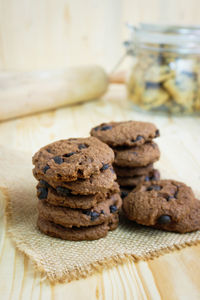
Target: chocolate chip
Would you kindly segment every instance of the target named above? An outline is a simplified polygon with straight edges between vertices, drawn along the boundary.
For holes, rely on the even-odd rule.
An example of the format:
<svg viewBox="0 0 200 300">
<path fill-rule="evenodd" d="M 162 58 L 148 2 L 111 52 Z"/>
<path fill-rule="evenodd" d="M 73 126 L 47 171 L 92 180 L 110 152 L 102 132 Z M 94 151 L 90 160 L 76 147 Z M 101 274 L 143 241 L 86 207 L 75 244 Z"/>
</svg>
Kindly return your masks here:
<svg viewBox="0 0 200 300">
<path fill-rule="evenodd" d="M 85 144 L 79 144 L 78 147 L 79 150 L 84 149 L 89 147 Z"/>
<path fill-rule="evenodd" d="M 139 141 L 143 139 L 143 136 L 138 135 L 136 139 L 136 141 Z"/>
<path fill-rule="evenodd" d="M 116 205 L 112 205 L 108 208 L 110 208 L 110 212 L 113 213 L 117 211 L 117 209 Z"/>
<path fill-rule="evenodd" d="M 54 158 L 53 156 L 53 160 L 54 160 L 56 164 L 62 164 L 63 163 L 63 159 L 59 156 L 55 156 Z"/>
<path fill-rule="evenodd" d="M 48 194 L 48 189 L 44 187 L 39 187 L 38 190 L 39 193 L 38 196 L 39 199 L 46 199 Z"/>
<path fill-rule="evenodd" d="M 128 194 L 128 192 L 126 191 L 122 191 L 121 194 L 121 198 L 124 199 Z"/>
<path fill-rule="evenodd" d="M 39 181 L 40 185 L 41 185 L 47 188 L 51 186 L 46 182 L 47 181 L 41 180 Z"/>
<path fill-rule="evenodd" d="M 94 131 L 98 131 L 100 127 L 98 126 L 94 128 Z"/>
<path fill-rule="evenodd" d="M 78 172 L 79 176 L 83 176 L 83 170 L 79 169 L 78 168 Z"/>
<path fill-rule="evenodd" d="M 136 142 L 141 140 L 145 138 L 144 137 L 140 135 L 138 135 L 135 140 L 132 140 L 132 142 Z"/>
<path fill-rule="evenodd" d="M 149 191 L 156 190 L 157 191 L 161 190 L 161 187 L 157 185 L 153 185 L 151 186 L 150 186 L 145 190 Z"/>
<path fill-rule="evenodd" d="M 146 82 L 145 85 L 145 87 L 146 89 L 151 88 L 156 89 L 160 88 L 161 84 L 159 83 L 150 82 Z"/>
<path fill-rule="evenodd" d="M 91 212 L 92 211 L 87 210 L 83 210 L 82 213 L 88 215 L 86 216 L 90 216 Z"/>
<path fill-rule="evenodd" d="M 169 201 L 175 197 L 171 196 L 168 195 L 166 198 L 167 201 Z"/>
<path fill-rule="evenodd" d="M 106 131 L 107 130 L 112 129 L 112 126 L 108 125 L 104 125 L 106 126 L 102 126 L 100 130 L 102 131 Z"/>
<path fill-rule="evenodd" d="M 103 214 L 105 214 L 103 209 L 102 211 L 101 209 L 100 213 Z"/>
<path fill-rule="evenodd" d="M 59 186 L 57 187 L 56 188 L 57 193 L 61 196 L 70 196 L 71 195 L 71 191 L 67 188 Z"/>
<path fill-rule="evenodd" d="M 155 185 L 154 188 L 154 190 L 158 191 L 162 189 L 163 188 L 157 185 Z"/>
<path fill-rule="evenodd" d="M 51 150 L 48 148 L 45 150 L 50 153 L 51 153 Z"/>
<path fill-rule="evenodd" d="M 91 217 L 91 221 L 93 221 L 98 218 L 100 214 L 94 211 L 91 211 L 90 215 Z"/>
<path fill-rule="evenodd" d="M 155 133 L 155 137 L 159 137 L 160 135 L 160 133 L 158 129 L 157 129 Z"/>
<path fill-rule="evenodd" d="M 100 169 L 101 171 L 105 170 L 109 168 L 109 164 L 103 164 L 102 168 Z"/>
<path fill-rule="evenodd" d="M 174 198 L 178 199 L 177 198 L 178 192 L 178 188 L 177 190 L 174 194 Z"/>
<path fill-rule="evenodd" d="M 45 173 L 46 175 L 46 171 L 51 168 L 47 165 L 43 168 L 44 175 Z"/>
<path fill-rule="evenodd" d="M 69 152 L 71 153 L 64 154 L 63 157 L 69 157 L 75 154 L 77 152 Z"/>
<path fill-rule="evenodd" d="M 150 186 L 148 187 L 147 187 L 146 191 L 151 191 L 155 189 L 151 186 Z"/>
<path fill-rule="evenodd" d="M 146 176 L 145 179 L 145 181 L 150 181 L 150 180 L 149 176 Z"/>
<path fill-rule="evenodd" d="M 162 215 L 157 219 L 157 223 L 160 224 L 169 224 L 171 221 L 171 217 L 167 215 Z"/>
<path fill-rule="evenodd" d="M 86 216 L 90 216 L 92 222 L 93 221 L 96 219 L 100 216 L 100 214 L 94 211 L 87 210 L 83 210 L 82 213 L 88 215 Z"/>
</svg>

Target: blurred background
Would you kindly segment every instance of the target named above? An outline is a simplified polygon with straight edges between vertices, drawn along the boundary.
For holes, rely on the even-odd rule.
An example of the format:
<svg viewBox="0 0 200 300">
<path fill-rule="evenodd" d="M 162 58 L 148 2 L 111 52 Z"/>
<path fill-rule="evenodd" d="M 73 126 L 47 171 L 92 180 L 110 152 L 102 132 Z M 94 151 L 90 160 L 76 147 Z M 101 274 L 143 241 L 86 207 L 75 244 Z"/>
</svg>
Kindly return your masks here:
<svg viewBox="0 0 200 300">
<path fill-rule="evenodd" d="M 112 69 L 124 51 L 122 43 L 129 35 L 129 31 L 124 24 L 129 23 L 136 25 L 141 22 L 167 24 L 197 25 L 199 22 L 200 0 L 85 0 L 0 0 L 0 71 L 13 70 L 31 70 L 61 68 L 74 65 L 94 64 L 100 64 L 108 71 Z"/>
</svg>

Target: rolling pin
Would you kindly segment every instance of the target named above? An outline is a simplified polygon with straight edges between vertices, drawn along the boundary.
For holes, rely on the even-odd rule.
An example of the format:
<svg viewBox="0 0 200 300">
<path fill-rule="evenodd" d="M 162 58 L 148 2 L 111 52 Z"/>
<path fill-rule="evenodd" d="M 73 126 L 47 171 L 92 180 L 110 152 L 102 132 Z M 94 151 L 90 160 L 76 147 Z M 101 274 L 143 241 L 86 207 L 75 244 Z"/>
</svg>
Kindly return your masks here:
<svg viewBox="0 0 200 300">
<path fill-rule="evenodd" d="M 52 109 L 70 104 L 78 103 L 98 98 L 106 92 L 109 82 L 108 76 L 102 68 L 98 66 L 86 66 L 84 67 L 72 67 L 64 70 L 52 71 L 17 72 L 0 72 L 0 121 L 5 120 Z"/>
</svg>

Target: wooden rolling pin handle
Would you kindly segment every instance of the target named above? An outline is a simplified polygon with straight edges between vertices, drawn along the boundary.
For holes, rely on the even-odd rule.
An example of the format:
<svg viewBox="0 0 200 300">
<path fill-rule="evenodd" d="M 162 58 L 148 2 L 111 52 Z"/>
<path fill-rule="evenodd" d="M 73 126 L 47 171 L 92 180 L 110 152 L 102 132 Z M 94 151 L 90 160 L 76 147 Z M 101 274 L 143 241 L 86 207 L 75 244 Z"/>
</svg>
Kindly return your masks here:
<svg viewBox="0 0 200 300">
<path fill-rule="evenodd" d="M 126 81 L 126 73 L 125 71 L 121 71 L 119 72 L 115 72 L 117 73 L 110 74 L 109 78 L 109 82 L 112 84 L 124 84 Z"/>
</svg>

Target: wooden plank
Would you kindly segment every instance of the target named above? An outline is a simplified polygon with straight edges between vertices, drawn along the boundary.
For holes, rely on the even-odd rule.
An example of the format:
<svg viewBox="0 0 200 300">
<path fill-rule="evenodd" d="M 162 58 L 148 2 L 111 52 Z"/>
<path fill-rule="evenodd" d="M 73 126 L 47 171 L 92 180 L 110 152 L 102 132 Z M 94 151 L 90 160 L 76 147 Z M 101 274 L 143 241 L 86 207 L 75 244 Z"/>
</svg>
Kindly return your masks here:
<svg viewBox="0 0 200 300">
<path fill-rule="evenodd" d="M 102 299 L 106 300 L 117 299 L 165 299 L 169 300 L 180 299 L 199 299 L 200 293 L 200 245 L 191 247 L 165 255 L 151 261 L 135 263 L 131 262 L 108 270 L 104 270 L 102 274 L 97 274 L 85 279 L 65 284 L 50 285 L 33 267 L 31 262 L 18 252 L 5 232 L 4 201 L 2 193 L 0 199 L 0 278 L 0 295 L 4 300 L 26 299 L 39 300 L 58 299 Z M 161 161 L 158 165 L 165 177 L 170 177 L 182 179 L 192 186 L 199 196 L 199 168 L 200 164 L 199 157 L 200 142 L 199 137 L 200 118 L 190 117 L 179 118 L 141 113 L 134 110 L 132 104 L 126 100 L 124 87 L 117 86 L 112 88 L 103 99 L 50 112 L 6 122 L 0 124 L 0 144 L 10 147 L 34 152 L 41 146 L 56 139 L 77 136 L 87 136 L 91 127 L 101 122 L 110 120 L 135 119 L 155 122 L 161 130 L 161 137 L 158 141 L 162 152 Z"/>
<path fill-rule="evenodd" d="M 87 64 L 91 63 L 96 64 L 102 64 L 108 68 L 112 67 L 116 61 L 116 57 L 120 57 L 120 35 L 119 35 L 121 23 L 119 23 L 121 7 L 121 0 L 99 1 L 88 0 L 84 1 L 75 1 L 61 0 L 57 1 L 43 0 L 0 0 L 0 70 L 30 70 L 41 69 L 62 68 L 66 66 Z"/>
<path fill-rule="evenodd" d="M 89 0 L 82 1 L 64 0 L 55 1 L 49 0 L 0 0 L 0 70 L 27 70 L 59 68 L 74 65 L 80 65 L 92 63 L 104 66 L 107 70 L 111 70 L 119 59 L 123 52 L 122 42 L 128 37 L 128 31 L 125 27 L 125 23 L 129 22 L 136 25 L 141 22 L 152 23 L 172 24 L 177 23 L 188 25 L 198 25 L 200 4 L 199 0 L 167 0 L 108 0 L 103 0 L 99 1 Z"/>
</svg>

